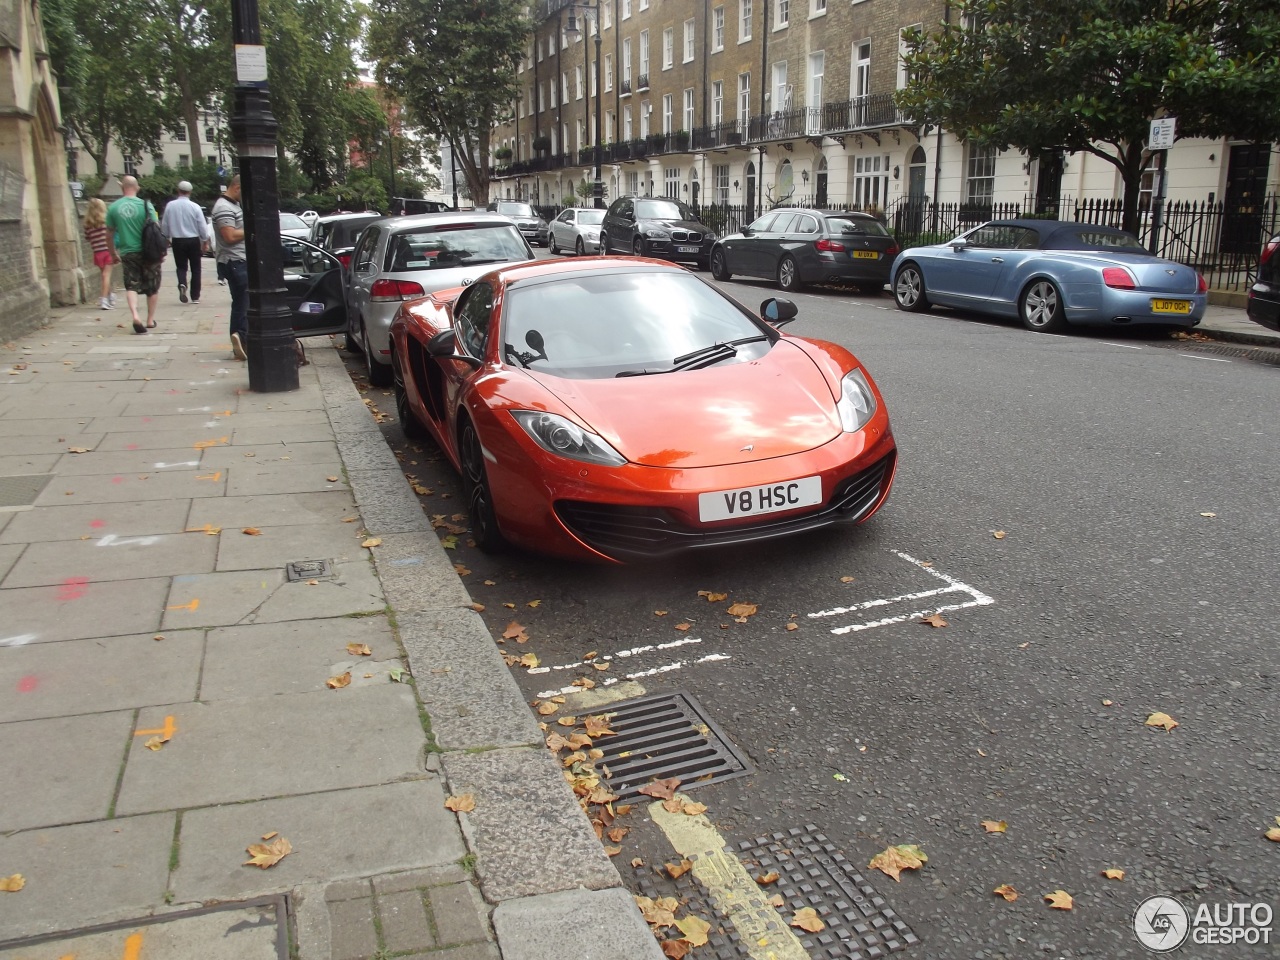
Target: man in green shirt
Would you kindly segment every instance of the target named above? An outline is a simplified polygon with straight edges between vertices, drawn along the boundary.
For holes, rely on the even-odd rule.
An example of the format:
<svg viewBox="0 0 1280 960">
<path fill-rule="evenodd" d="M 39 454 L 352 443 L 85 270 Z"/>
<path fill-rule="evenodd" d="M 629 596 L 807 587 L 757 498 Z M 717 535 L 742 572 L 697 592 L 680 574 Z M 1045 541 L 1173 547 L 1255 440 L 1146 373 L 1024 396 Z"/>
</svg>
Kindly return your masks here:
<svg viewBox="0 0 1280 960">
<path fill-rule="evenodd" d="M 155 316 L 161 279 L 161 263 L 146 263 L 142 256 L 142 229 L 147 218 L 158 221 L 156 212 L 150 203 L 137 197 L 139 185 L 135 177 L 126 175 L 121 179 L 122 197 L 111 204 L 106 215 L 108 247 L 114 262 L 122 263 L 127 300 L 132 316 L 132 324 L 135 332 L 141 334 L 156 326 Z M 144 327 L 138 315 L 138 294 L 145 296 L 147 301 L 147 320 Z"/>
</svg>

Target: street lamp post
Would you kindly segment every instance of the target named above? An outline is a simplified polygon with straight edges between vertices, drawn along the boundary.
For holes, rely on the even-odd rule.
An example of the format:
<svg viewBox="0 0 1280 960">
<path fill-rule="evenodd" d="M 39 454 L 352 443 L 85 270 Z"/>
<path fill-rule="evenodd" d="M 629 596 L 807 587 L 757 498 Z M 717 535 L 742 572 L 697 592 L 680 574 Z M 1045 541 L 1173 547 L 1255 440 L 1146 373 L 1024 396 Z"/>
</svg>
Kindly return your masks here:
<svg viewBox="0 0 1280 960">
<path fill-rule="evenodd" d="M 594 36 L 595 54 L 594 72 L 596 95 L 594 107 L 595 119 L 595 136 L 591 138 L 594 167 L 593 201 L 596 208 L 603 208 L 603 185 L 601 175 L 601 154 L 600 139 L 602 131 L 601 120 L 601 104 L 603 97 L 603 89 L 601 81 L 601 55 L 602 39 L 599 20 L 599 4 L 605 0 L 597 0 L 593 3 L 587 2 L 570 4 L 566 35 L 573 37 L 580 32 L 573 12 L 574 8 L 581 8 L 585 16 L 589 11 L 595 20 L 595 32 Z"/>
</svg>

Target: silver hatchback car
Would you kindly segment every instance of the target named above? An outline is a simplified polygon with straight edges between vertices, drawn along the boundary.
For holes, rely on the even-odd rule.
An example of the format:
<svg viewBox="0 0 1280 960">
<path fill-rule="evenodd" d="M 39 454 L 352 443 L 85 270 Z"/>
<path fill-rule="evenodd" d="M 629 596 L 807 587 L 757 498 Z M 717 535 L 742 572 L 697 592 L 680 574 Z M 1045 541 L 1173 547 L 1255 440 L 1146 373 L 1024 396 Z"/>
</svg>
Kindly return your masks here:
<svg viewBox="0 0 1280 960">
<path fill-rule="evenodd" d="M 488 212 L 474 211 L 387 218 L 368 225 L 353 251 L 347 280 L 348 314 L 347 348 L 364 354 L 369 382 L 376 386 L 390 385 L 393 376 L 390 361 L 390 325 L 402 303 L 444 289 L 464 285 L 494 268 L 495 264 L 529 261 L 535 259 L 532 249 L 510 218 Z"/>
</svg>

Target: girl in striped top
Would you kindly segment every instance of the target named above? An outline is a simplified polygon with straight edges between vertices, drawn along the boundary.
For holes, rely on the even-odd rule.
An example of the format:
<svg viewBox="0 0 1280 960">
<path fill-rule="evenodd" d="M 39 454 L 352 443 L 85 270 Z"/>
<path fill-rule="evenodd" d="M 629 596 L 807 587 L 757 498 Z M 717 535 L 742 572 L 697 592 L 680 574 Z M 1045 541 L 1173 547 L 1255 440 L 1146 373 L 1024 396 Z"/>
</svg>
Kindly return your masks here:
<svg viewBox="0 0 1280 960">
<path fill-rule="evenodd" d="M 84 222 L 84 235 L 94 251 L 94 264 L 99 268 L 101 276 L 100 295 L 100 306 L 104 311 L 114 307 L 116 298 L 112 290 L 113 263 L 111 254 L 108 247 L 107 232 L 105 221 L 107 207 L 104 201 L 98 198 L 92 198 L 89 202 Z"/>
</svg>

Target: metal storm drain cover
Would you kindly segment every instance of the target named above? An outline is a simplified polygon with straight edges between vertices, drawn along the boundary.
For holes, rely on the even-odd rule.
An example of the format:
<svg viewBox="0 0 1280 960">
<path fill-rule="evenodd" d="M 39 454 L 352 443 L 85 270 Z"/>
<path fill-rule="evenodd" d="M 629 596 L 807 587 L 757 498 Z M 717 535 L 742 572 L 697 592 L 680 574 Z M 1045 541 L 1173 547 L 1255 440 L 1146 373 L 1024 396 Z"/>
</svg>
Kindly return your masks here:
<svg viewBox="0 0 1280 960">
<path fill-rule="evenodd" d="M 595 765 L 604 776 L 612 792 L 622 799 L 636 798 L 640 788 L 655 779 L 679 778 L 682 790 L 743 775 L 751 770 L 749 762 L 705 714 L 699 704 L 688 694 L 676 693 L 625 701 L 607 708 L 610 725 L 617 735 L 598 739 L 596 744 L 605 754 Z"/>
<path fill-rule="evenodd" d="M 32 505 L 50 480 L 52 475 L 19 475 L 15 476 L 0 476 L 0 508 L 11 507 L 23 507 Z"/>
<path fill-rule="evenodd" d="M 291 582 L 332 577 L 333 573 L 330 561 L 326 560 L 302 560 L 289 562 L 286 566 L 287 580 Z"/>
</svg>

